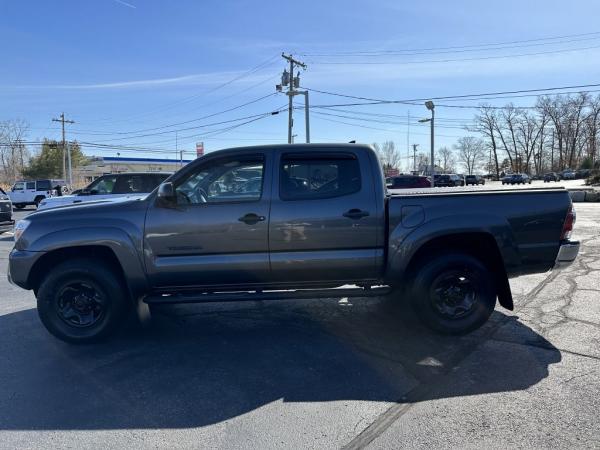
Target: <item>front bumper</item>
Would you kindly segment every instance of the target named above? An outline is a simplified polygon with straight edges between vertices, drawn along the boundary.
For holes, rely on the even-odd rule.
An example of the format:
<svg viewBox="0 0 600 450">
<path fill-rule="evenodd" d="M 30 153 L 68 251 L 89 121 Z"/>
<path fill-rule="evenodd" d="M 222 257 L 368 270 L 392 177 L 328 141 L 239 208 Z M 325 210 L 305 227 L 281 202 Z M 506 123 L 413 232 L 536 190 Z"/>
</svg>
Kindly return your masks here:
<svg viewBox="0 0 600 450">
<path fill-rule="evenodd" d="M 8 221 L 0 222 L 0 234 L 7 232 L 10 232 L 14 230 L 15 222 L 14 220 L 12 220 Z"/>
<path fill-rule="evenodd" d="M 555 262 L 555 268 L 563 268 L 568 266 L 573 263 L 577 256 L 579 252 L 580 242 L 576 241 L 565 241 L 561 243 Z"/>
<path fill-rule="evenodd" d="M 43 252 L 39 252 L 21 251 L 13 248 L 9 256 L 9 260 L 7 276 L 9 282 L 14 285 L 18 286 L 25 289 L 32 289 L 29 285 L 29 277 L 32 268 L 35 263 L 43 254 Z"/>
</svg>

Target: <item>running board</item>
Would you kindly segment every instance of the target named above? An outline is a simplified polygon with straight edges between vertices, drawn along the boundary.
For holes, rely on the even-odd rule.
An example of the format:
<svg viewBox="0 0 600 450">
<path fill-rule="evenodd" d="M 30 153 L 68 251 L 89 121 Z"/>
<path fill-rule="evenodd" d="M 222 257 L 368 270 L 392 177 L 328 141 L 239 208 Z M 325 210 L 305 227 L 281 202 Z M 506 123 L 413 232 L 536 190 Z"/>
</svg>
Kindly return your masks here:
<svg viewBox="0 0 600 450">
<path fill-rule="evenodd" d="M 324 298 L 357 297 L 375 297 L 390 294 L 391 288 L 387 286 L 364 288 L 341 288 L 329 289 L 265 291 L 239 292 L 191 293 L 165 294 L 156 294 L 150 295 L 144 298 L 144 302 L 148 304 L 174 304 L 195 303 L 218 302 L 254 301 L 273 300 L 302 299 Z"/>
</svg>

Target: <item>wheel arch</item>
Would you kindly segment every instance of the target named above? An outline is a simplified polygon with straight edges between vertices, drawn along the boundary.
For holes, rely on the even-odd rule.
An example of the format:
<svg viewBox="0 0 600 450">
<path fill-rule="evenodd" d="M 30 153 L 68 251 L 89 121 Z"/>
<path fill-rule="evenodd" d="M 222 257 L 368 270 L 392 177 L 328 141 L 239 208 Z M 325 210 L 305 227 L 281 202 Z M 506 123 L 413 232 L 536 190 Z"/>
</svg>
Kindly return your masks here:
<svg viewBox="0 0 600 450">
<path fill-rule="evenodd" d="M 419 266 L 427 257 L 449 251 L 463 253 L 473 256 L 482 261 L 492 274 L 495 284 L 500 305 L 510 310 L 514 310 L 514 305 L 505 265 L 506 258 L 515 258 L 514 249 L 510 242 L 504 242 L 501 247 L 493 233 L 488 230 L 449 230 L 444 233 L 421 233 L 419 238 L 410 235 L 399 245 L 395 246 L 399 249 L 395 254 L 391 255 L 387 272 L 390 284 L 398 284 L 402 285 L 408 282 Z"/>
<path fill-rule="evenodd" d="M 146 291 L 148 287 L 147 280 L 139 252 L 131 238 L 124 231 L 114 228 L 79 228 L 76 233 L 72 230 L 62 230 L 58 232 L 46 234 L 42 238 L 31 243 L 29 250 L 41 253 L 32 266 L 27 277 L 27 285 L 36 290 L 45 273 L 56 264 L 70 258 L 79 257 L 95 258 L 104 263 L 121 277 L 130 294 L 130 298 L 135 300 Z M 72 239 L 75 234 L 77 236 L 77 240 Z"/>
</svg>

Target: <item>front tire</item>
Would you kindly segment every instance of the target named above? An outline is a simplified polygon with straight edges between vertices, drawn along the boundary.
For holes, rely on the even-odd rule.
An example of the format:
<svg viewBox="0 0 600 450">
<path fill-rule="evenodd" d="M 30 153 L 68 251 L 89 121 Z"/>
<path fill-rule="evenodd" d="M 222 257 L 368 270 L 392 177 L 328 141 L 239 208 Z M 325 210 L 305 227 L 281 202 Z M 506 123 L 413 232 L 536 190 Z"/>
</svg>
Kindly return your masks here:
<svg viewBox="0 0 600 450">
<path fill-rule="evenodd" d="M 78 258 L 63 263 L 52 269 L 40 285 L 37 294 L 37 308 L 40 319 L 49 332 L 63 341 L 76 344 L 86 344 L 100 341 L 112 334 L 125 317 L 128 303 L 126 290 L 115 273 L 101 263 L 85 258 Z"/>
<path fill-rule="evenodd" d="M 481 261 L 467 254 L 457 253 L 448 253 L 428 260 L 424 258 L 417 268 L 414 280 L 410 290 L 410 300 L 417 315 L 426 326 L 443 334 L 459 335 L 468 333 L 480 327 L 488 320 L 494 309 L 496 301 L 496 292 L 493 279 L 490 272 Z"/>
</svg>

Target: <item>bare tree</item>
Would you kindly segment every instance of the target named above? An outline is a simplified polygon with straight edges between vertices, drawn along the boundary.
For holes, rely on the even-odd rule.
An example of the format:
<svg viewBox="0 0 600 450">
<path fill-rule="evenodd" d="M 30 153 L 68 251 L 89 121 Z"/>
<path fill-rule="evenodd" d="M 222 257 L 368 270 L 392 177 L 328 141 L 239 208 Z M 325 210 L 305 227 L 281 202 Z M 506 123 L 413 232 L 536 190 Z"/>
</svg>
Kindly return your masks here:
<svg viewBox="0 0 600 450">
<path fill-rule="evenodd" d="M 396 169 L 400 166 L 401 157 L 400 153 L 395 147 L 395 143 L 392 141 L 386 141 L 381 144 L 373 143 L 373 146 L 377 153 L 385 173 L 386 173 L 392 169 Z"/>
<path fill-rule="evenodd" d="M 518 171 L 521 172 L 531 173 L 530 166 L 532 158 L 534 158 L 537 141 L 539 140 L 543 126 L 538 120 L 538 118 L 531 113 L 522 110 L 518 113 L 515 126 L 517 147 L 519 149 L 518 154 Z"/>
<path fill-rule="evenodd" d="M 456 159 L 453 151 L 449 147 L 444 146 L 437 150 L 437 154 L 439 158 L 439 164 L 441 168 L 444 173 L 451 173 L 455 172 L 455 167 Z"/>
<path fill-rule="evenodd" d="M 425 153 L 419 153 L 418 155 L 417 153 L 416 165 L 418 172 L 423 173 L 429 173 L 430 171 L 430 162 L 429 164 L 430 159 L 428 155 Z"/>
<path fill-rule="evenodd" d="M 458 161 L 463 164 L 468 174 L 470 175 L 482 165 L 485 155 L 484 146 L 484 142 L 480 139 L 473 136 L 466 136 L 458 139 L 457 144 L 455 144 L 455 148 L 457 151 L 458 157 Z"/>
<path fill-rule="evenodd" d="M 0 183 L 13 184 L 23 171 L 26 163 L 29 159 L 29 154 L 25 143 L 25 139 L 29 127 L 28 123 L 22 120 L 9 120 L 0 122 Z"/>
<path fill-rule="evenodd" d="M 498 177 L 500 172 L 498 152 L 498 146 L 496 134 L 498 127 L 498 116 L 496 110 L 487 105 L 481 105 L 479 113 L 475 117 L 475 126 L 471 128 L 467 128 L 468 130 L 478 132 L 485 136 L 493 156 L 493 163 L 494 161 L 493 169 Z M 492 170 L 490 167 L 490 173 Z"/>
</svg>

